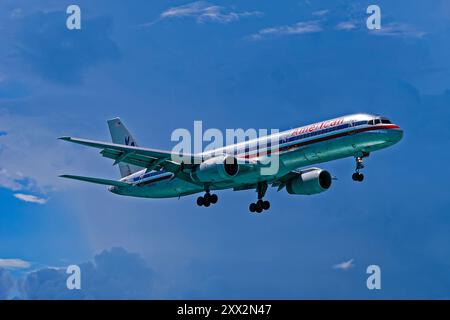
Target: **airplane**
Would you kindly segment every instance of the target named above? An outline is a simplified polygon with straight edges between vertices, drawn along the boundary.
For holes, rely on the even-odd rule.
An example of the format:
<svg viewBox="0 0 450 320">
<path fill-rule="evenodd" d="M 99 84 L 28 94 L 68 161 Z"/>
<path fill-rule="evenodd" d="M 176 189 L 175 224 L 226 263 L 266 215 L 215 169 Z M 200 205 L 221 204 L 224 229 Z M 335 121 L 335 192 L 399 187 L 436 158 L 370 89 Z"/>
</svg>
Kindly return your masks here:
<svg viewBox="0 0 450 320">
<path fill-rule="evenodd" d="M 355 157 L 356 167 L 351 179 L 361 183 L 365 176 L 360 172 L 364 167 L 363 160 L 373 152 L 392 146 L 403 138 L 403 130 L 384 116 L 359 113 L 344 116 L 300 127 L 271 135 L 195 154 L 182 154 L 184 161 L 174 161 L 175 156 L 181 156 L 173 152 L 139 147 L 135 140 L 119 117 L 108 121 L 112 143 L 62 136 L 61 140 L 99 149 L 102 156 L 114 160 L 114 165 L 118 165 L 122 178 L 118 180 L 113 180 L 71 175 L 64 175 L 60 177 L 109 186 L 108 190 L 112 193 L 125 196 L 149 198 L 169 198 L 185 196 L 205 192 L 197 198 L 197 205 L 207 207 L 218 202 L 218 196 L 210 192 L 224 189 L 243 190 L 257 190 L 257 201 L 248 205 L 251 213 L 260 213 L 270 208 L 270 202 L 264 199 L 268 186 L 277 187 L 279 192 L 284 189 L 291 195 L 307 195 L 318 194 L 329 189 L 334 178 L 327 170 L 311 166 L 321 163 L 349 157 Z M 265 159 L 273 155 L 278 155 L 278 170 L 272 174 L 260 174 Z"/>
</svg>

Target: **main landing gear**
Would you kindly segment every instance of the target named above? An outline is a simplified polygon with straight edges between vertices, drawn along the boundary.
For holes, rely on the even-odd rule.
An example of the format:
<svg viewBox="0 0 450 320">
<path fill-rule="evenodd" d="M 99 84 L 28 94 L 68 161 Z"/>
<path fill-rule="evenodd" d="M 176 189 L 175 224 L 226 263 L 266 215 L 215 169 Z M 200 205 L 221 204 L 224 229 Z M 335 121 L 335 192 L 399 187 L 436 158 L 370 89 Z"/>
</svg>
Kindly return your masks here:
<svg viewBox="0 0 450 320">
<path fill-rule="evenodd" d="M 258 199 L 256 203 L 250 203 L 249 208 L 250 212 L 255 213 L 260 213 L 264 210 L 268 210 L 270 207 L 270 202 L 268 201 L 263 200 L 263 198 L 266 192 L 268 187 L 267 182 L 261 182 L 257 184 Z"/>
<path fill-rule="evenodd" d="M 208 207 L 212 204 L 216 204 L 218 200 L 218 196 L 216 194 L 212 194 L 208 191 L 207 191 L 204 196 L 201 196 L 197 198 L 197 205 L 199 206 L 203 206 Z"/>
<path fill-rule="evenodd" d="M 360 174 L 360 170 L 364 168 L 363 159 L 364 158 L 369 156 L 369 153 L 363 153 L 363 156 L 355 158 L 356 162 L 356 166 L 355 173 L 353 173 L 352 177 L 353 181 L 361 182 L 364 180 L 364 176 L 361 172 Z"/>
</svg>

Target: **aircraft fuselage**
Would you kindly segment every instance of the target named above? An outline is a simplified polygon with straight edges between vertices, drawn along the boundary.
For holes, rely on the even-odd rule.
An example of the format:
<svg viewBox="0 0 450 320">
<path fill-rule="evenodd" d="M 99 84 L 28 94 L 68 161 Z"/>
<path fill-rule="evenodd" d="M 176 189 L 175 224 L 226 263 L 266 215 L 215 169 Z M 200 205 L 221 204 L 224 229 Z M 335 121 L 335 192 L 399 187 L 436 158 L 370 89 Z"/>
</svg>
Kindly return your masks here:
<svg viewBox="0 0 450 320">
<path fill-rule="evenodd" d="M 392 123 L 386 118 L 367 114 L 354 114 L 320 122 L 278 133 L 274 135 L 253 140 L 202 153 L 201 156 L 206 159 L 215 154 L 230 154 L 242 161 L 258 161 L 277 154 L 279 161 L 278 169 L 274 174 L 266 175 L 261 175 L 260 166 L 256 165 L 249 170 L 238 174 L 233 179 L 215 182 L 208 185 L 209 190 L 216 190 L 242 187 L 264 181 L 270 182 L 282 177 L 294 169 L 348 157 L 360 157 L 393 145 L 402 139 L 403 132 L 399 126 Z M 162 171 L 148 172 L 144 169 L 120 180 L 131 184 L 126 187 L 109 187 L 110 191 L 117 194 L 128 196 L 151 198 L 162 198 L 177 197 L 205 191 L 204 185 L 194 183 L 178 178 L 171 172 Z M 263 140 L 270 139 L 278 143 L 267 145 Z"/>
</svg>

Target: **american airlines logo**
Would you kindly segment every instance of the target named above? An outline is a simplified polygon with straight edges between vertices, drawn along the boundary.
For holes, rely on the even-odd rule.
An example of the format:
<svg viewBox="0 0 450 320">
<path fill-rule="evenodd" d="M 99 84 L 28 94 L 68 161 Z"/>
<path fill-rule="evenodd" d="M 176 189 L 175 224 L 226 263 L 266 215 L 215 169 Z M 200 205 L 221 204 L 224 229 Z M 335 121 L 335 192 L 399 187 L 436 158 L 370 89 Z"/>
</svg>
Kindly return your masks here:
<svg viewBox="0 0 450 320">
<path fill-rule="evenodd" d="M 131 138 L 132 137 L 128 136 L 126 137 L 125 138 L 125 145 L 130 146 L 135 146 L 135 142 L 131 140 Z"/>
<path fill-rule="evenodd" d="M 314 131 L 328 128 L 340 125 L 344 123 L 344 118 L 338 118 L 340 119 L 335 119 L 318 123 L 294 129 L 292 131 L 290 135 L 293 136 L 309 132 L 314 132 Z"/>
</svg>

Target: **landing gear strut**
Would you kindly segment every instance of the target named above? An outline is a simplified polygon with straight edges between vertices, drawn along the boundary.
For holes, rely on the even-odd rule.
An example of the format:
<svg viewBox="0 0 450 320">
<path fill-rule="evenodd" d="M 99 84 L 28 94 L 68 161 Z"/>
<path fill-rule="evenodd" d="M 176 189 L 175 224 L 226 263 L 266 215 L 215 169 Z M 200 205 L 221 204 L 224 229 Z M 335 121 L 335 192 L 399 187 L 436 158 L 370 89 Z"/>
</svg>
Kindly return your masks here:
<svg viewBox="0 0 450 320">
<path fill-rule="evenodd" d="M 249 208 L 250 212 L 255 213 L 260 213 L 264 210 L 268 210 L 270 207 L 270 202 L 268 201 L 263 200 L 263 198 L 266 192 L 268 187 L 267 182 L 261 182 L 257 184 L 258 199 L 256 203 L 250 203 Z"/>
<path fill-rule="evenodd" d="M 362 181 L 364 180 L 364 176 L 361 172 L 360 174 L 360 170 L 364 168 L 363 159 L 364 158 L 369 156 L 369 153 L 363 153 L 363 156 L 360 156 L 355 158 L 356 162 L 356 166 L 355 173 L 353 173 L 352 177 L 353 181 L 363 182 Z"/>
<path fill-rule="evenodd" d="M 197 198 L 197 205 L 199 206 L 203 206 L 208 207 L 212 204 L 216 204 L 218 201 L 218 196 L 215 194 L 211 194 L 209 190 L 207 191 L 206 191 L 204 196 L 201 196 Z"/>
</svg>

